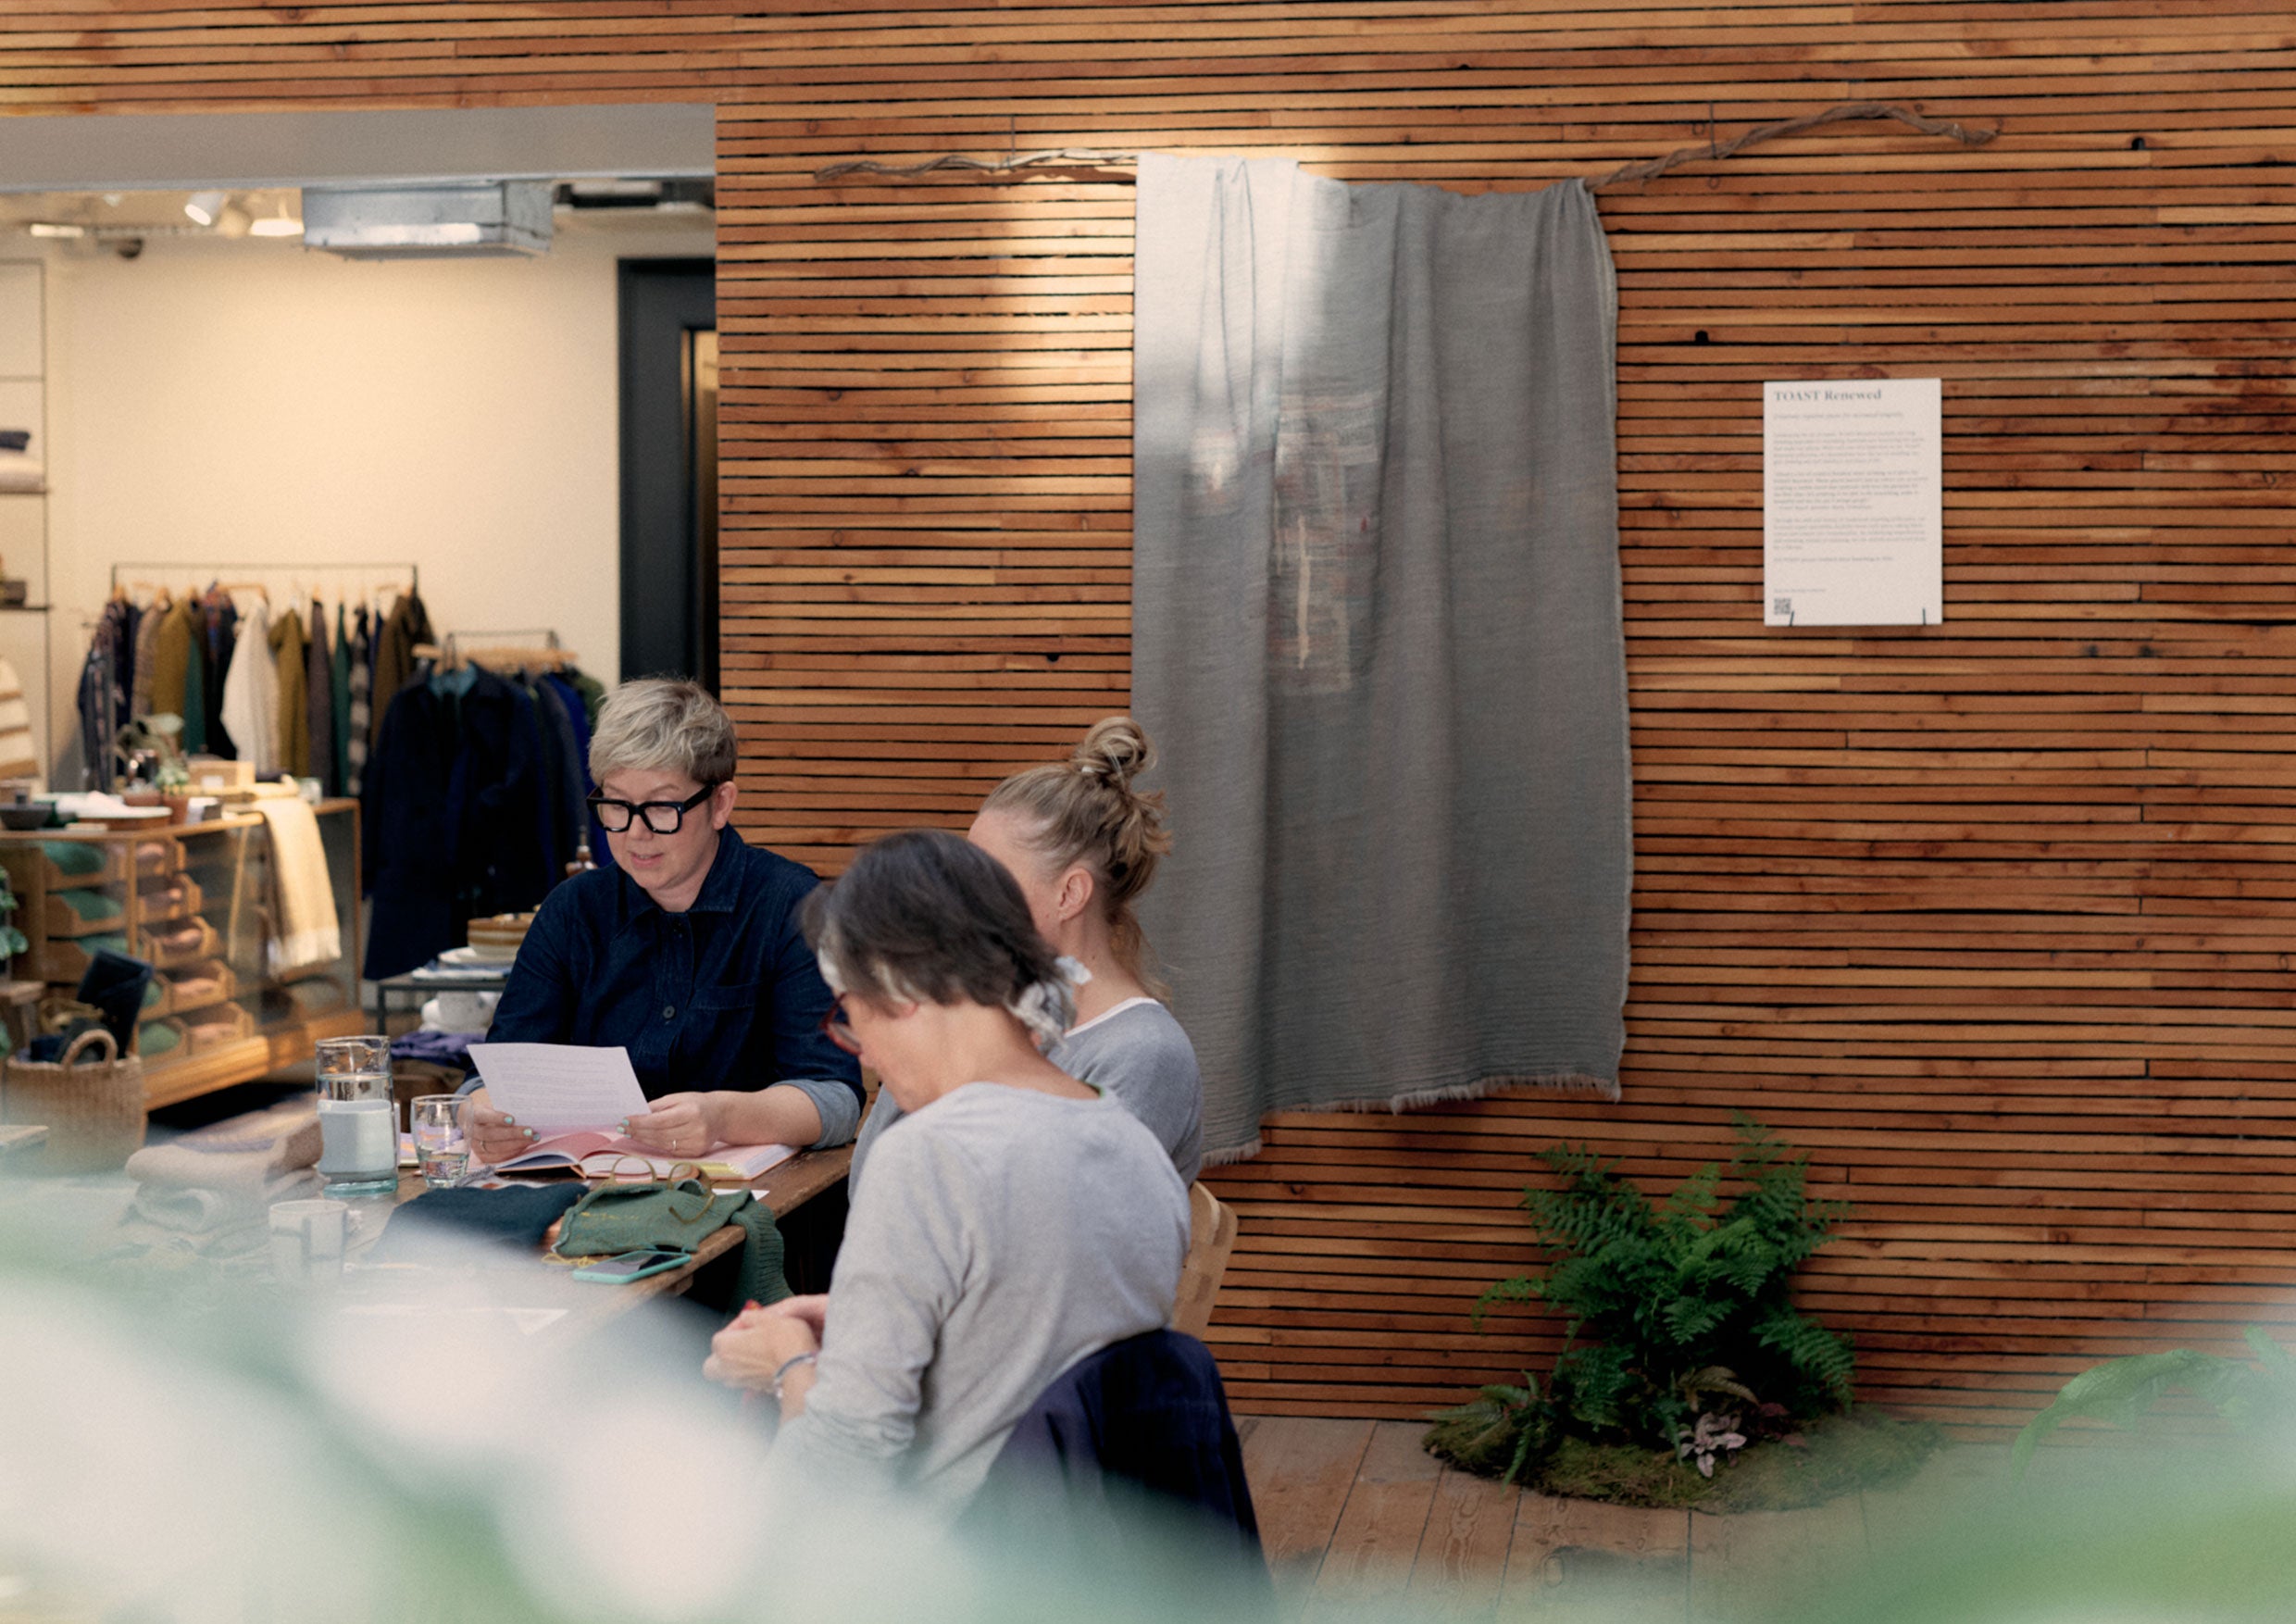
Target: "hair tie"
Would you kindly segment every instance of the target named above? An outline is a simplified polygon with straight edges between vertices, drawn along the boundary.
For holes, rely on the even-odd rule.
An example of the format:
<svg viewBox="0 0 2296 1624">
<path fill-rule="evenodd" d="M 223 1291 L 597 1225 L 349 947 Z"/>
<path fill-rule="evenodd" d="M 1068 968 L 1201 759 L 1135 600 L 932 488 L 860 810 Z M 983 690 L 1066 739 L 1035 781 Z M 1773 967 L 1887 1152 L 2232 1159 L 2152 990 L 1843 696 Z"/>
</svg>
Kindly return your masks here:
<svg viewBox="0 0 2296 1624">
<path fill-rule="evenodd" d="M 1073 988 L 1092 980 L 1090 971 L 1079 961 L 1064 955 L 1055 960 L 1054 976 L 1030 983 L 1006 1007 L 1030 1032 L 1041 1048 L 1047 1047 L 1064 1035 L 1073 1022 L 1075 1008 Z"/>
</svg>

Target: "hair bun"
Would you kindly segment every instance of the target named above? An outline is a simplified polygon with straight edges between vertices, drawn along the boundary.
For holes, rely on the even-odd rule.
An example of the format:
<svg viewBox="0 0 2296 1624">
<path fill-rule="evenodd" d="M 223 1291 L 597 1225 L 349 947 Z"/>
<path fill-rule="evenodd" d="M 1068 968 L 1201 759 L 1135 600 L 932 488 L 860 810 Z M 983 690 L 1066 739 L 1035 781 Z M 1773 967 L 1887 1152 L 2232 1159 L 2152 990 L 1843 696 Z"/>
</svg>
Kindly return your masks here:
<svg viewBox="0 0 2296 1624">
<path fill-rule="evenodd" d="M 1129 716 L 1108 717 L 1094 724 L 1072 753 L 1071 764 L 1087 776 L 1104 780 L 1120 789 L 1128 789 L 1132 778 L 1154 763 L 1154 746 L 1143 730 Z"/>
</svg>

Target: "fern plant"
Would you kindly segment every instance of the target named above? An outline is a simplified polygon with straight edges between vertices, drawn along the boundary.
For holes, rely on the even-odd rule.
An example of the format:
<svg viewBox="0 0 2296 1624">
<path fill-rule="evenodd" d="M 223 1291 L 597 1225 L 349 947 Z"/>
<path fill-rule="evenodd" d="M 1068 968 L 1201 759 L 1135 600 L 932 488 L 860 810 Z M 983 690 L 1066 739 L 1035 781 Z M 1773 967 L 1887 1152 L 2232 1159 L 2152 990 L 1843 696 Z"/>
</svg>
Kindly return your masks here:
<svg viewBox="0 0 2296 1624">
<path fill-rule="evenodd" d="M 1478 1299 L 1476 1318 L 1496 1303 L 1539 1303 L 1566 1317 L 1566 1343 L 1541 1396 L 1533 1389 L 1488 1389 L 1474 1404 L 1440 1415 L 1429 1446 L 1475 1470 L 1502 1452 L 1491 1430 L 1510 1419 L 1516 1430 L 1504 1451 L 1515 1481 L 1563 1434 L 1674 1451 L 1700 1417 L 1728 1407 L 1782 1406 L 1787 1415 L 1809 1416 L 1849 1406 L 1854 1363 L 1847 1342 L 1797 1310 L 1789 1295 L 1793 1270 L 1826 1243 L 1847 1206 L 1809 1197 L 1806 1164 L 1743 1114 L 1735 1119 L 1741 1143 L 1726 1176 L 1734 1193 L 1725 1206 L 1723 1168 L 1709 1163 L 1657 1204 L 1584 1147 L 1556 1146 L 1540 1156 L 1564 1181 L 1560 1189 L 1531 1189 L 1523 1200 L 1541 1244 L 1554 1255 L 1543 1274 L 1502 1280 Z"/>
<path fill-rule="evenodd" d="M 2113 1359 L 2073 1377 L 2060 1392 L 2056 1399 L 2021 1430 L 2012 1452 L 2013 1476 L 2023 1478 L 2038 1443 L 2067 1420 L 2089 1419 L 2124 1428 L 2132 1427 L 2166 1392 L 2181 1389 L 2202 1399 L 2227 1419 L 2277 1422 L 2284 1430 L 2296 1417 L 2296 1359 L 2259 1328 L 2250 1327 L 2244 1337 L 2258 1361 L 2252 1365 L 2186 1348 Z"/>
</svg>

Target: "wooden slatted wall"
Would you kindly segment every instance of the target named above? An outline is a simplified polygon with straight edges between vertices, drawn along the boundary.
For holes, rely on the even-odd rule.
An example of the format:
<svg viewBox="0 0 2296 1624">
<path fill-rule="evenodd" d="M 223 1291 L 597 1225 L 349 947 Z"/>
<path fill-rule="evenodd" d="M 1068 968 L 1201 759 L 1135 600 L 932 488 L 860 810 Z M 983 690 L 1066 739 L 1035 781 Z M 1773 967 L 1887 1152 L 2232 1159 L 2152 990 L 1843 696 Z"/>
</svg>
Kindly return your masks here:
<svg viewBox="0 0 2296 1624">
<path fill-rule="evenodd" d="M 2290 547 L 2296 53 L 2283 0 L 1914 0 L 1676 7 L 1621 0 L 1340 0 L 876 9 L 830 1 L 246 6 L 26 0 L 0 14 L 0 105 L 13 111 L 695 97 L 720 101 L 726 686 L 748 730 L 752 831 L 827 866 L 877 829 L 961 818 L 997 775 L 1051 753 L 1127 694 L 1129 191 L 1113 184 L 817 186 L 809 172 L 832 160 L 1073 146 L 1290 153 L 1344 179 L 1513 188 L 1590 172 L 1764 120 L 1872 96 L 2003 132 L 1975 151 L 1883 126 L 1834 127 L 1603 198 L 1621 283 L 1621 485 L 1638 793 L 1635 957 L 1624 1104 L 1512 1099 L 1405 1116 L 1295 1116 L 1274 1126 L 1267 1154 L 1217 1181 L 1245 1222 L 1216 1341 L 1243 1408 L 1406 1416 L 1551 1352 L 1551 1328 L 1520 1319 L 1476 1335 L 1463 1311 L 1479 1285 L 1528 1261 L 1513 1201 L 1531 1151 L 1559 1136 L 1591 1140 L 1661 1184 L 1723 1147 L 1733 1106 L 1786 1131 L 1861 1216 L 1814 1271 L 1808 1301 L 1858 1336 L 1866 1394 L 1978 1428 L 2015 1419 L 2087 1360 L 2285 1322 L 2296 1269 L 2296 1050 L 2287 924 L 2296 894 L 2296 559 Z M 1877 373 L 1945 380 L 1948 624 L 1914 634 L 1766 633 L 1759 624 L 1759 382 Z"/>
</svg>

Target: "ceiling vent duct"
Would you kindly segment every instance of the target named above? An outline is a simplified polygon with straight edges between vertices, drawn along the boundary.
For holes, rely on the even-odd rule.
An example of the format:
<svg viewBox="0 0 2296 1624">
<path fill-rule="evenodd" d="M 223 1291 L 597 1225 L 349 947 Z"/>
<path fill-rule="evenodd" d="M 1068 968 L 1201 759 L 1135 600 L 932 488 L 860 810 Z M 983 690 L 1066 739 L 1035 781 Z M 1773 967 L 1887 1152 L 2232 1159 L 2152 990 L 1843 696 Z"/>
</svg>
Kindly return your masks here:
<svg viewBox="0 0 2296 1624">
<path fill-rule="evenodd" d="M 549 181 L 449 182 L 351 188 L 306 187 L 302 195 L 305 245 L 353 259 L 399 259 L 441 256 L 530 256 L 547 253 L 551 244 L 553 183 Z"/>
</svg>

